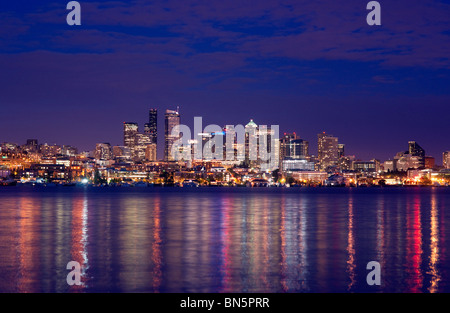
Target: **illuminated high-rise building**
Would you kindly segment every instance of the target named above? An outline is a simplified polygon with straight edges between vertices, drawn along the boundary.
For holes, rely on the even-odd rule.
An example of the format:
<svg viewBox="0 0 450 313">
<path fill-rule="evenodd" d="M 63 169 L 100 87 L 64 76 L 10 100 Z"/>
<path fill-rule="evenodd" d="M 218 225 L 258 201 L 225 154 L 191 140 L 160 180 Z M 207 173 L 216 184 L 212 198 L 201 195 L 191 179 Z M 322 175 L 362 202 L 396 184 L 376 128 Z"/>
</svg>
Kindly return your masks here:
<svg viewBox="0 0 450 313">
<path fill-rule="evenodd" d="M 282 160 L 291 156 L 291 148 L 290 144 L 292 140 L 294 140 L 298 139 L 296 133 L 291 133 L 293 134 L 288 133 L 284 133 L 284 134 L 280 139 L 280 160 Z"/>
<path fill-rule="evenodd" d="M 287 159 L 303 159 L 309 156 L 309 142 L 305 140 L 299 138 L 296 133 L 290 134 L 285 134 L 279 139 L 280 145 L 280 160 Z"/>
<path fill-rule="evenodd" d="M 259 126 L 257 134 L 258 136 L 258 142 L 257 146 L 258 156 L 257 162 L 262 172 L 267 170 L 272 171 L 279 168 L 280 141 L 279 140 L 278 126 L 275 127 L 271 126 Z"/>
<path fill-rule="evenodd" d="M 322 170 L 327 170 L 328 167 L 332 166 L 336 166 L 338 163 L 339 156 L 338 141 L 338 137 L 334 137 L 333 135 L 326 134 L 325 132 L 318 134 L 318 154 L 319 168 Z"/>
<path fill-rule="evenodd" d="M 134 161 L 140 162 L 144 160 L 146 157 L 146 151 L 148 147 L 151 143 L 150 137 L 148 135 L 140 133 L 136 133 L 136 143 L 134 148 L 132 152 L 133 152 L 132 156 Z"/>
<path fill-rule="evenodd" d="M 100 160 L 111 160 L 113 157 L 111 146 L 109 143 L 98 143 L 97 145 L 96 143 L 96 148 L 94 154 L 95 159 Z"/>
<path fill-rule="evenodd" d="M 345 145 L 343 144 L 338 144 L 338 157 L 340 158 L 345 156 Z"/>
<path fill-rule="evenodd" d="M 136 136 L 138 132 L 138 124 L 133 122 L 125 122 L 124 125 L 124 146 L 129 148 L 132 152 L 136 144 Z"/>
<path fill-rule="evenodd" d="M 45 157 L 54 157 L 61 154 L 61 146 L 55 144 L 53 145 L 48 145 L 46 142 L 45 144 L 41 144 L 39 150 L 40 148 L 41 154 Z"/>
<path fill-rule="evenodd" d="M 430 156 L 425 156 L 424 162 L 426 170 L 427 169 L 433 169 L 435 166 L 435 158 Z"/>
<path fill-rule="evenodd" d="M 120 161 L 128 161 L 131 157 L 131 152 L 130 148 L 123 146 L 113 146 L 112 148 L 113 158 L 114 158 Z"/>
<path fill-rule="evenodd" d="M 39 149 L 38 140 L 36 139 L 28 139 L 26 142 L 25 149 L 26 151 L 31 152 L 37 152 Z"/>
<path fill-rule="evenodd" d="M 305 140 L 301 139 L 295 139 L 291 141 L 289 145 L 290 149 L 290 157 L 293 159 L 301 159 L 306 158 L 309 154 L 309 142 Z"/>
<path fill-rule="evenodd" d="M 157 161 L 157 151 L 156 144 L 154 143 L 150 143 L 152 144 L 147 145 L 145 152 L 145 159 L 148 161 Z"/>
<path fill-rule="evenodd" d="M 418 157 L 419 159 L 419 167 L 424 167 L 425 165 L 425 151 L 417 142 L 413 141 L 409 141 L 409 154 L 412 156 Z"/>
<path fill-rule="evenodd" d="M 255 123 L 252 118 L 249 123 L 245 126 L 245 160 L 247 164 L 252 163 L 257 161 L 258 159 L 258 127 L 256 123 Z"/>
<path fill-rule="evenodd" d="M 291 134 L 286 133 L 280 138 L 279 143 L 280 163 L 280 167 L 283 171 L 295 169 L 300 169 L 311 168 L 311 163 L 314 169 L 314 163 L 312 162 L 305 163 L 309 156 L 309 142 L 305 140 L 299 138 L 295 132 Z"/>
<path fill-rule="evenodd" d="M 174 161 L 174 159 L 171 152 L 173 144 L 178 138 L 178 136 L 176 136 L 172 135 L 172 131 L 174 127 L 180 124 L 180 115 L 178 111 L 170 110 L 166 110 L 165 117 L 165 137 L 164 160 L 167 161 Z"/>
<path fill-rule="evenodd" d="M 145 124 L 144 129 L 144 134 L 148 135 L 151 141 L 151 143 L 157 144 L 157 109 L 150 109 L 149 112 L 149 122 Z"/>
<path fill-rule="evenodd" d="M 230 161 L 234 161 L 238 164 L 245 160 L 245 128 L 241 125 L 236 126 L 232 125 L 227 125 L 223 128 L 224 140 L 224 160 Z"/>
<path fill-rule="evenodd" d="M 65 156 L 72 157 L 76 156 L 78 153 L 78 149 L 75 147 L 68 145 L 63 145 L 61 148 L 61 154 Z"/>
<path fill-rule="evenodd" d="M 449 169 L 450 169 L 450 151 L 447 151 L 443 153 L 443 164 L 444 168 Z"/>
</svg>

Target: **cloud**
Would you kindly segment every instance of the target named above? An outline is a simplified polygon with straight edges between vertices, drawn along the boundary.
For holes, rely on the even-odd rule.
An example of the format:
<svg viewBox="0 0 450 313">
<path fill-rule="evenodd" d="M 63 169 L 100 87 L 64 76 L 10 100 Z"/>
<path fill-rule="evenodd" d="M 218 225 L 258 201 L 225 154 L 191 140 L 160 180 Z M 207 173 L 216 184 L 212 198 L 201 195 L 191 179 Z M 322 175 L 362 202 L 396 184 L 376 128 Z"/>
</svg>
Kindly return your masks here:
<svg viewBox="0 0 450 313">
<path fill-rule="evenodd" d="M 22 45 L 24 50 L 44 50 L 65 51 L 71 48 L 74 52 L 111 53 L 129 51 L 165 56 L 178 55 L 188 61 L 191 56 L 208 57 L 214 52 L 228 53 L 232 56 L 246 55 L 248 60 L 255 58 L 283 58 L 301 60 L 347 60 L 361 62 L 378 62 L 386 66 L 403 67 L 415 67 L 450 68 L 448 53 L 450 49 L 449 30 L 450 4 L 439 1 L 399 1 L 382 3 L 382 27 L 369 27 L 364 20 L 368 11 L 360 0 L 338 1 L 325 0 L 309 1 L 290 0 L 278 1 L 177 1 L 111 1 L 82 3 L 82 29 L 64 27 L 66 11 L 65 6 L 49 3 L 47 11 L 27 13 L 23 17 L 11 15 L 5 23 L 9 25 L 0 32 L 8 35 L 2 37 L 3 45 L 17 49 Z M 33 26 L 38 28 L 47 25 L 41 35 L 32 34 L 30 39 L 23 35 Z M 32 21 L 28 26 L 22 21 Z"/>
</svg>

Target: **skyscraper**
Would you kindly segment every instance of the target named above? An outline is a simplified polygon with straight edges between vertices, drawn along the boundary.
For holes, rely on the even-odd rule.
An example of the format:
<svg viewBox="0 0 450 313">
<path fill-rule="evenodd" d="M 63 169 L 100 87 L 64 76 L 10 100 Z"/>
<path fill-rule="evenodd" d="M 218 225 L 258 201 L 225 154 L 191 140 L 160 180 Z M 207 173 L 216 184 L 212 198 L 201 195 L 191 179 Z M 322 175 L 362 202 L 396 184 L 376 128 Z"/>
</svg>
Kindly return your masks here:
<svg viewBox="0 0 450 313">
<path fill-rule="evenodd" d="M 145 124 L 144 133 L 145 134 L 149 136 L 151 143 L 157 144 L 157 109 L 150 109 L 149 112 L 149 122 Z"/>
<path fill-rule="evenodd" d="M 249 123 L 245 126 L 245 160 L 247 164 L 249 164 L 254 165 L 258 159 L 258 127 L 256 123 L 255 123 L 252 118 Z"/>
<path fill-rule="evenodd" d="M 409 141 L 409 154 L 412 156 L 418 157 L 419 159 L 419 167 L 424 167 L 425 165 L 425 151 L 417 142 L 413 141 Z"/>
<path fill-rule="evenodd" d="M 345 145 L 343 144 L 338 144 L 338 157 L 340 158 L 344 156 L 345 156 Z"/>
<path fill-rule="evenodd" d="M 260 167 L 261 171 L 267 170 L 272 171 L 279 168 L 280 143 L 279 138 L 279 129 L 277 125 L 268 126 L 262 125 L 264 126 L 258 126 L 258 130 L 257 134 L 258 140 L 257 146 L 258 156 L 257 162 Z"/>
<path fill-rule="evenodd" d="M 421 156 L 425 157 L 425 151 L 421 146 L 414 141 L 410 141 L 408 142 L 409 146 L 409 154 L 410 154 L 414 156 Z"/>
<path fill-rule="evenodd" d="M 295 139 L 290 142 L 289 147 L 290 145 L 290 157 L 294 159 L 298 159 L 305 158 L 309 155 L 309 142 L 302 139 Z"/>
<path fill-rule="evenodd" d="M 433 169 L 435 166 L 435 158 L 430 156 L 425 156 L 425 168 L 428 169 Z"/>
<path fill-rule="evenodd" d="M 31 152 L 37 152 L 39 149 L 38 140 L 36 139 L 28 139 L 26 142 L 25 149 L 26 151 Z"/>
<path fill-rule="evenodd" d="M 157 153 L 156 144 L 154 143 L 152 143 L 146 147 L 145 154 L 145 159 L 148 161 L 156 161 L 157 159 Z"/>
<path fill-rule="evenodd" d="M 134 149 L 132 156 L 134 160 L 139 162 L 143 161 L 146 157 L 146 152 L 147 148 L 151 143 L 150 138 L 147 134 L 137 133 L 136 136 L 136 141 Z"/>
<path fill-rule="evenodd" d="M 245 160 L 245 128 L 241 125 L 236 126 L 232 125 L 226 125 L 223 129 L 225 135 L 224 138 L 224 159 L 228 161 L 232 161 L 241 162 Z"/>
<path fill-rule="evenodd" d="M 291 157 L 291 148 L 290 144 L 292 140 L 294 140 L 298 139 L 296 133 L 291 134 L 287 133 L 283 133 L 285 134 L 280 138 L 280 160 Z"/>
<path fill-rule="evenodd" d="M 102 160 L 110 160 L 114 157 L 113 156 L 110 143 L 98 143 L 97 145 L 96 143 L 96 148 L 94 154 L 95 159 Z"/>
<path fill-rule="evenodd" d="M 319 134 L 318 135 L 318 154 L 319 168 L 322 170 L 327 170 L 328 167 L 337 165 L 339 157 L 338 142 L 338 138 L 324 132 Z"/>
<path fill-rule="evenodd" d="M 129 160 L 131 157 L 131 151 L 128 147 L 122 146 L 113 146 L 112 148 L 113 158 L 118 159 L 116 160 L 122 161 Z"/>
<path fill-rule="evenodd" d="M 174 136 L 172 135 L 172 131 L 174 127 L 180 124 L 180 115 L 178 111 L 170 110 L 166 110 L 165 117 L 165 137 L 164 160 L 167 161 L 174 161 L 174 159 L 171 153 L 172 148 L 173 144 L 178 138 L 178 136 Z"/>
<path fill-rule="evenodd" d="M 449 169 L 450 169 L 450 151 L 447 151 L 443 153 L 443 164 L 444 168 Z"/>
<path fill-rule="evenodd" d="M 299 159 L 306 158 L 309 154 L 309 142 L 305 140 L 299 138 L 296 133 L 290 134 L 285 134 L 280 139 L 280 160 L 287 159 Z"/>
<path fill-rule="evenodd" d="M 124 146 L 130 148 L 131 152 L 133 150 L 136 144 L 136 137 L 138 130 L 138 124 L 133 122 L 124 122 Z"/>
</svg>

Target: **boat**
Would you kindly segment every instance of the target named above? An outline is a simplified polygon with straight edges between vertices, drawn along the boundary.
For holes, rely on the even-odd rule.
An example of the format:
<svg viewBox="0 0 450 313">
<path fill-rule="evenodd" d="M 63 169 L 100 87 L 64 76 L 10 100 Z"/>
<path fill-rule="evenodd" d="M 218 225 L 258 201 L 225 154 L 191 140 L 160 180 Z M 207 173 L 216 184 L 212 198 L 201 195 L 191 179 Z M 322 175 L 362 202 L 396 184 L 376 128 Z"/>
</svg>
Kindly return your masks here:
<svg viewBox="0 0 450 313">
<path fill-rule="evenodd" d="M 183 187 L 199 187 L 199 182 L 196 180 L 184 180 L 182 184 Z"/>
</svg>

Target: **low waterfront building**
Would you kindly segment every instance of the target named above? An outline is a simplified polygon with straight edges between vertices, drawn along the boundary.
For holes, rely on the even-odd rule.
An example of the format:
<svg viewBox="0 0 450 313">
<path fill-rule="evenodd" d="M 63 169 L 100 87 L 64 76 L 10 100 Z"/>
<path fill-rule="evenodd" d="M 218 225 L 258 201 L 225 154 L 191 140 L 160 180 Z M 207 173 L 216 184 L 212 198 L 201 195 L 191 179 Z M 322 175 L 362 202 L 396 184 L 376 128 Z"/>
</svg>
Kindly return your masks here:
<svg viewBox="0 0 450 313">
<path fill-rule="evenodd" d="M 282 161 L 282 171 L 286 172 L 295 171 L 299 171 L 303 170 L 308 171 L 314 171 L 314 162 L 310 162 L 305 159 L 294 159 L 288 158 L 283 160 Z"/>
<path fill-rule="evenodd" d="M 380 162 L 377 160 L 373 160 L 369 161 L 354 161 L 352 167 L 353 165 L 353 170 L 357 172 L 371 173 L 375 173 L 379 171 L 380 169 Z"/>
<path fill-rule="evenodd" d="M 296 180 L 306 182 L 310 182 L 319 183 L 323 184 L 328 177 L 328 173 L 323 171 L 296 171 L 298 172 L 293 172 L 289 174 Z"/>
</svg>

